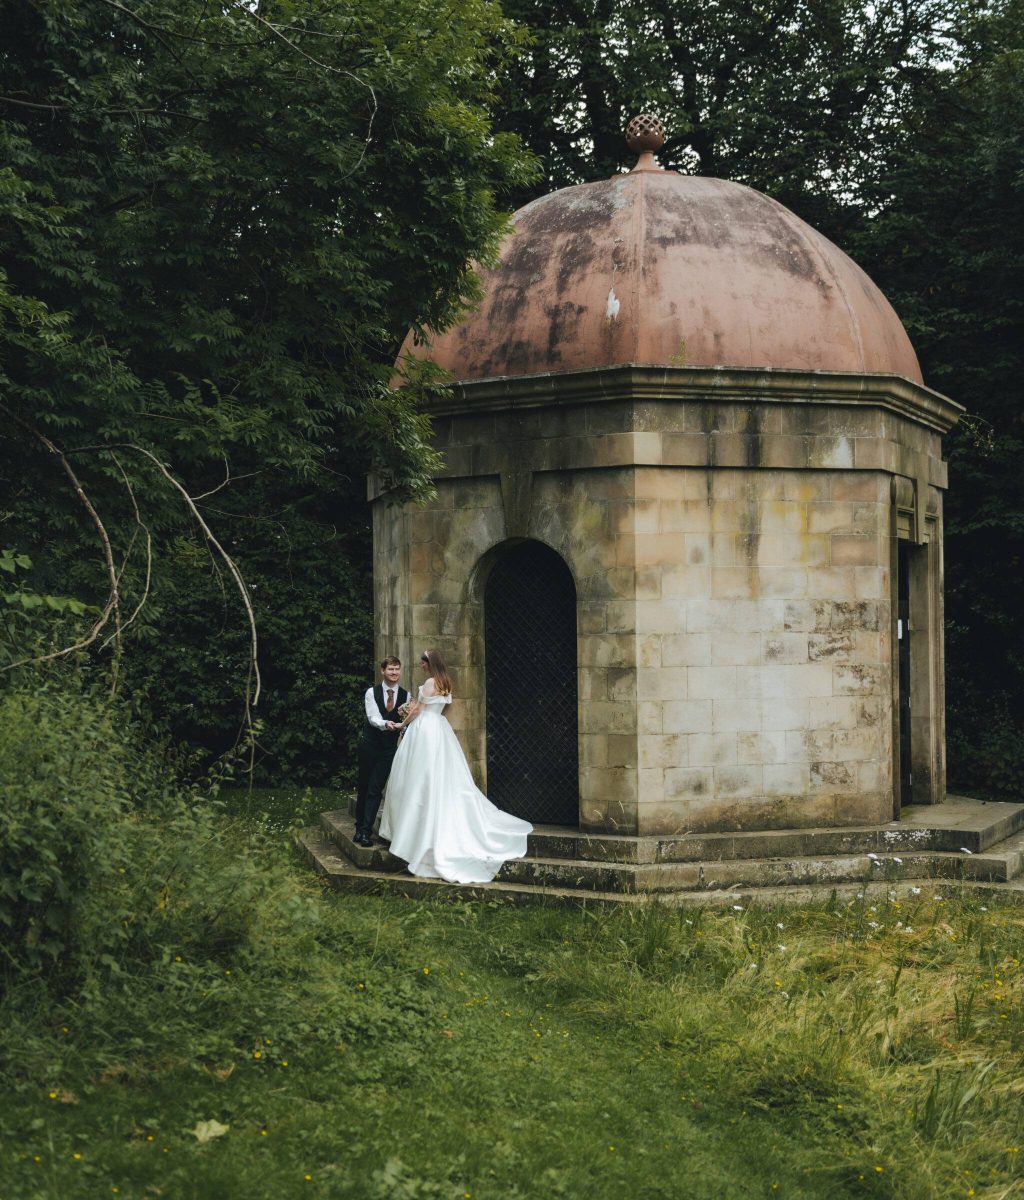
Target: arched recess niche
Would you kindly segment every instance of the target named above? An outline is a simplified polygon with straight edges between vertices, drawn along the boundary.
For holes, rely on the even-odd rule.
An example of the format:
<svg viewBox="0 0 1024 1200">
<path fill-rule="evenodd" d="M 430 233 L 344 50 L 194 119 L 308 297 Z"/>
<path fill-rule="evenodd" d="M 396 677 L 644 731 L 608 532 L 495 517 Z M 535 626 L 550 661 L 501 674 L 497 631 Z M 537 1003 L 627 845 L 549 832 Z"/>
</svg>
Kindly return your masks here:
<svg viewBox="0 0 1024 1200">
<path fill-rule="evenodd" d="M 470 588 L 472 601 L 481 607 L 483 697 L 487 793 L 496 805 L 534 823 L 576 827 L 579 822 L 579 786 L 576 585 L 566 561 L 546 543 L 530 539 L 511 539 L 488 551 L 476 566 Z"/>
</svg>

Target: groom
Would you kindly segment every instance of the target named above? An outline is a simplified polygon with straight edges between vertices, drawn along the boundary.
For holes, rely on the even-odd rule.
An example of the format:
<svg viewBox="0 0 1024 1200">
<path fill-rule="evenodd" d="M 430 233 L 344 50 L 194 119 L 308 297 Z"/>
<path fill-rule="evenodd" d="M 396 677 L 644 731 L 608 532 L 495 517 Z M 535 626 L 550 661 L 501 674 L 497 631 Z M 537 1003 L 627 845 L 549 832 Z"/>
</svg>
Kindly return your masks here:
<svg viewBox="0 0 1024 1200">
<path fill-rule="evenodd" d="M 358 749 L 359 771 L 355 818 L 356 828 L 354 843 L 362 847 L 371 847 L 373 843 L 372 830 L 398 745 L 400 722 L 398 710 L 409 698 L 408 694 L 399 684 L 401 662 L 396 656 L 387 656 L 380 662 L 381 682 L 367 690 L 364 697 L 366 723 Z"/>
</svg>

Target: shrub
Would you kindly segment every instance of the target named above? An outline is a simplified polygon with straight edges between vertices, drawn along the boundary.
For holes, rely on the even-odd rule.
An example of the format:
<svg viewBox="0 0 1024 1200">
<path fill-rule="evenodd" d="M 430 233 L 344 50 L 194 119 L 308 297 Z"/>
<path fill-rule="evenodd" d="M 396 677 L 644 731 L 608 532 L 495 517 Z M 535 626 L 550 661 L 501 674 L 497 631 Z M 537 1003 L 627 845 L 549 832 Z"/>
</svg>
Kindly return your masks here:
<svg viewBox="0 0 1024 1200">
<path fill-rule="evenodd" d="M 36 973 L 63 992 L 84 988 L 99 975 L 124 974 L 136 965 L 165 958 L 169 946 L 196 959 L 217 958 L 252 936 L 260 895 L 278 884 L 273 871 L 262 872 L 249 854 L 224 851 L 219 779 L 209 778 L 203 787 L 182 788 L 166 755 L 147 742 L 144 730 L 121 704 L 67 677 L 43 682 L 28 679 L 0 697 L 0 919 L 4 937 L 4 977 L 7 983 Z"/>
</svg>

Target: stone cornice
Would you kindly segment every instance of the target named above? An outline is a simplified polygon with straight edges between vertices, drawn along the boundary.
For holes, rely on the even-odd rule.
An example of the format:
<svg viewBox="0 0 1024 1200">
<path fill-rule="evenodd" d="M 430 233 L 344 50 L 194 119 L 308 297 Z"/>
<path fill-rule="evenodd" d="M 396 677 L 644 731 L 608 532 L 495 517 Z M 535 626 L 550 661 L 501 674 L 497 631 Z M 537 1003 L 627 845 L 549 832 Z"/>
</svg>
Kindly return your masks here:
<svg viewBox="0 0 1024 1200">
<path fill-rule="evenodd" d="M 681 401 L 798 404 L 882 407 L 943 434 L 950 430 L 966 410 L 956 402 L 924 386 L 899 376 L 771 369 L 680 367 L 629 364 L 612 367 L 526 376 L 486 379 L 455 384 L 453 398 L 428 407 L 432 416 L 447 416 L 607 401 Z"/>
</svg>

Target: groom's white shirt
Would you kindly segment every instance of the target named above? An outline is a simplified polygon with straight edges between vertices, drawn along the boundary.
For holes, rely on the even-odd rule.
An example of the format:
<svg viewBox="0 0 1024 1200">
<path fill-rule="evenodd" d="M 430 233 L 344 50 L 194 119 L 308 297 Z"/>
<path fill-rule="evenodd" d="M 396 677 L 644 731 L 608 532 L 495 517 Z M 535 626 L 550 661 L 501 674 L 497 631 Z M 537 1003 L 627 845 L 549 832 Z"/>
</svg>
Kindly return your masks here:
<svg viewBox="0 0 1024 1200">
<path fill-rule="evenodd" d="M 382 731 L 386 729 L 385 720 L 381 716 L 374 697 L 375 684 L 367 690 L 364 697 L 364 705 L 367 721 L 374 727 Z M 383 695 L 385 708 L 387 704 L 387 692 L 391 686 L 382 681 Z M 401 688 L 400 682 L 393 686 L 395 693 L 395 705 L 396 711 L 398 706 L 398 693 Z"/>
</svg>

